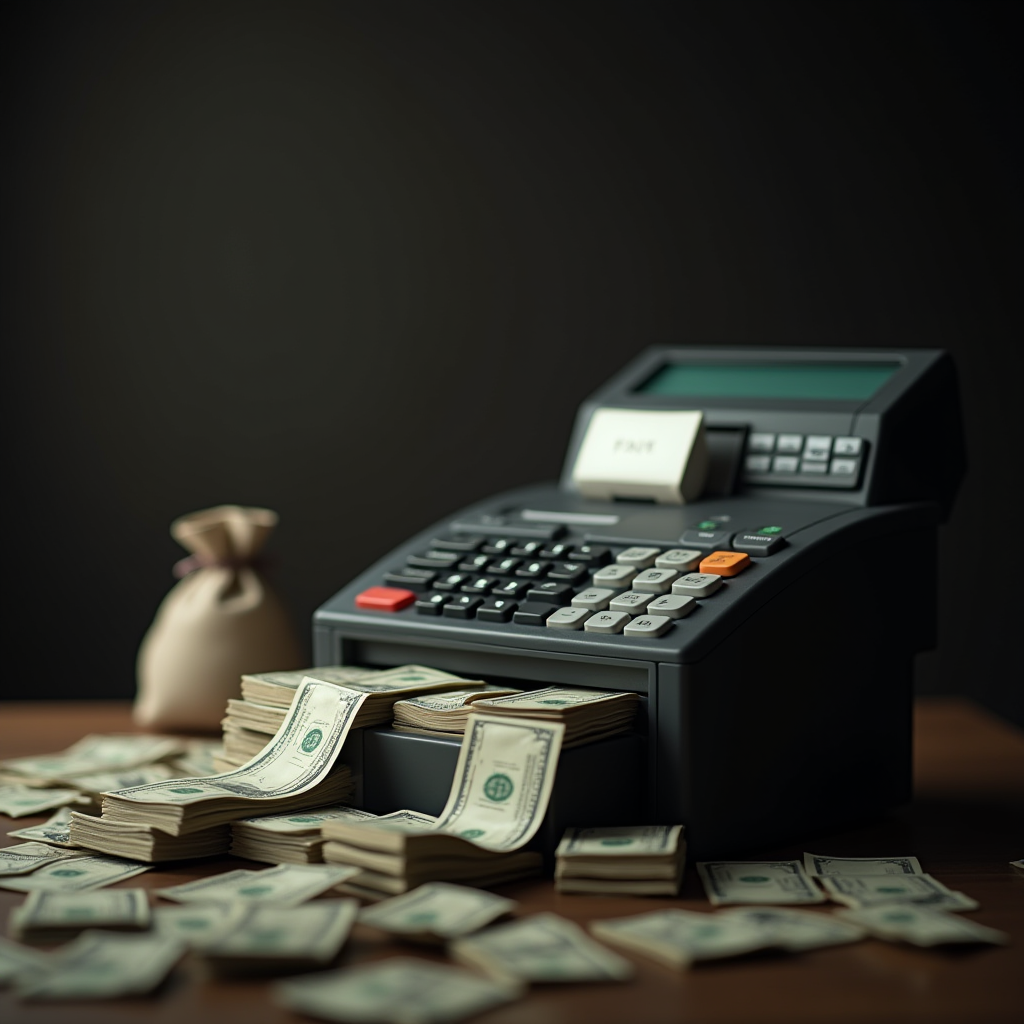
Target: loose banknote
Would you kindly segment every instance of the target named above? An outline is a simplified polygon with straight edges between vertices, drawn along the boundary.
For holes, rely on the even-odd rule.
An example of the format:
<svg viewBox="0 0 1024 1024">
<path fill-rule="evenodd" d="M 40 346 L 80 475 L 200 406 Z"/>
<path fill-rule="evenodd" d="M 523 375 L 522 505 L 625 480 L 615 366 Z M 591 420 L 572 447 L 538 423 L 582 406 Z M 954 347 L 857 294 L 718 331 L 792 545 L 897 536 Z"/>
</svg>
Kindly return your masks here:
<svg viewBox="0 0 1024 1024">
<path fill-rule="evenodd" d="M 289 864 L 262 870 L 239 869 L 218 875 L 155 890 L 157 895 L 178 902 L 212 902 L 231 903 L 239 900 L 269 902 L 285 906 L 296 906 L 335 887 L 358 872 L 354 867 L 324 864 L 300 865 Z"/>
<path fill-rule="evenodd" d="M 47 864 L 26 875 L 0 878 L 0 888 L 23 892 L 44 891 L 75 891 L 99 888 L 134 877 L 150 869 L 150 865 L 124 859 L 99 855 L 88 855 L 58 861 Z"/>
<path fill-rule="evenodd" d="M 889 941 L 900 941 L 923 947 L 945 944 L 971 944 L 975 943 L 1004 944 L 1009 943 L 1009 936 L 1004 932 L 929 907 L 912 904 L 891 905 L 836 911 L 836 917 L 864 928 L 874 936 Z"/>
<path fill-rule="evenodd" d="M 864 908 L 895 903 L 922 903 L 939 910 L 958 911 L 978 909 L 979 903 L 963 893 L 951 890 L 928 874 L 915 875 L 827 876 L 819 879 L 832 900 L 856 908 Z"/>
<path fill-rule="evenodd" d="M 31 892 L 23 904 L 12 911 L 10 918 L 10 930 L 13 937 L 38 941 L 54 941 L 66 938 L 87 928 L 138 930 L 148 928 L 151 920 L 149 901 L 145 890 L 137 888 L 78 892 L 59 892 L 41 891 Z"/>
<path fill-rule="evenodd" d="M 924 874 L 917 857 L 907 856 L 876 858 L 842 858 L 804 853 L 804 866 L 807 874 L 817 876 L 842 876 Z"/>
<path fill-rule="evenodd" d="M 442 940 L 455 938 L 475 932 L 508 913 L 517 906 L 517 902 L 480 889 L 443 882 L 429 882 L 407 893 L 384 900 L 362 910 L 359 917 L 361 923 L 407 938 L 430 940 Z"/>
<path fill-rule="evenodd" d="M 66 806 L 59 809 L 44 823 L 8 832 L 8 836 L 27 839 L 63 847 L 74 847 L 70 834 L 71 817 L 73 812 L 71 806 Z"/>
<path fill-rule="evenodd" d="M 697 869 L 708 898 L 714 905 L 739 904 L 813 904 L 825 902 L 825 896 L 814 884 L 799 861 L 722 861 L 698 862 Z"/>
<path fill-rule="evenodd" d="M 122 770 L 163 760 L 185 750 L 186 744 L 179 739 L 152 735 L 113 735 L 89 734 L 65 750 L 52 754 L 10 759 L 0 762 L 0 766 L 29 778 L 51 780 L 110 770 Z"/>
<path fill-rule="evenodd" d="M 176 906 L 158 906 L 153 911 L 153 930 L 162 935 L 171 937 L 186 944 L 192 948 L 201 949 L 225 936 L 230 934 L 247 914 L 250 903 L 241 901 L 234 904 L 214 903 L 188 903 Z"/>
<path fill-rule="evenodd" d="M 13 818 L 35 815 L 47 810 L 72 804 L 87 804 L 91 802 L 76 789 L 64 788 L 34 788 L 24 785 L 0 785 L 0 812 Z"/>
<path fill-rule="evenodd" d="M 363 1024 L 370 1022 L 401 1024 L 445 1024 L 465 1019 L 515 999 L 520 993 L 519 988 L 499 983 L 466 970 L 421 959 L 394 957 L 382 961 L 335 972 L 308 976 L 274 984 L 274 998 L 278 1004 L 299 1013 L 327 1020 Z"/>
<path fill-rule="evenodd" d="M 12 984 L 19 975 L 26 979 L 30 976 L 44 974 L 48 969 L 51 956 L 0 936 L 0 988 Z"/>
<path fill-rule="evenodd" d="M 0 877 L 22 875 L 28 874 L 45 865 L 57 861 L 70 859 L 81 855 L 82 851 L 59 848 L 38 842 L 28 842 L 0 848 Z"/>
</svg>

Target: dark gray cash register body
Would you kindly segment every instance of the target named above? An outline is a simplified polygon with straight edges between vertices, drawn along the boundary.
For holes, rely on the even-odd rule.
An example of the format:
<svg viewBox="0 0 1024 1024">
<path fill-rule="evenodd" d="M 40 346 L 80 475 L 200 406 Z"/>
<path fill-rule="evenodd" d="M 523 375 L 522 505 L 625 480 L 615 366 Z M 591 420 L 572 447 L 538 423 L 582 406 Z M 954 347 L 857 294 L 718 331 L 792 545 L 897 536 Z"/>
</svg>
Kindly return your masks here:
<svg viewBox="0 0 1024 1024">
<path fill-rule="evenodd" d="M 911 790 L 911 716 L 914 656 L 936 644 L 936 537 L 965 469 L 956 373 L 948 356 L 933 350 L 842 350 L 649 348 L 580 407 L 561 482 L 514 490 L 476 503 L 404 542 L 324 604 L 314 615 L 315 662 L 386 667 L 413 662 L 527 689 L 554 684 L 638 692 L 643 698 L 634 734 L 564 751 L 541 844 L 549 853 L 566 825 L 685 822 L 692 857 L 732 856 L 801 839 L 905 802 Z M 715 550 L 748 549 L 753 562 L 660 636 L 647 638 L 490 620 L 425 612 L 413 605 L 393 612 L 357 608 L 356 595 L 375 585 L 411 586 L 422 604 L 441 585 L 458 566 L 423 572 L 423 557 L 443 543 L 468 546 L 467 560 L 498 539 L 555 550 L 572 566 L 574 549 L 607 549 L 609 559 L 629 546 Z M 583 498 L 573 487 L 573 467 L 593 412 L 599 409 L 702 410 L 712 463 L 702 498 L 677 505 Z M 348 756 L 360 777 L 363 806 L 381 813 L 405 807 L 438 814 L 449 790 L 460 742 L 396 732 L 384 726 L 356 736 Z M 574 592 L 590 584 L 591 565 Z M 495 575 L 491 594 L 509 577 Z M 408 576 L 410 556 L 421 573 Z"/>
</svg>

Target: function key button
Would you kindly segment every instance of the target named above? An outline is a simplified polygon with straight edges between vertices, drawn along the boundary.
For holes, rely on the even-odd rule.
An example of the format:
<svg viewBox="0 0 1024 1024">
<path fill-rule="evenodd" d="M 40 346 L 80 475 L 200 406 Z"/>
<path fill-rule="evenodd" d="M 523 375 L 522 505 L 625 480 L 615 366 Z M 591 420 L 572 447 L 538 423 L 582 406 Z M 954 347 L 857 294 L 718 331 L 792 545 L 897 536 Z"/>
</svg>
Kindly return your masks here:
<svg viewBox="0 0 1024 1024">
<path fill-rule="evenodd" d="M 537 554 L 539 558 L 554 560 L 566 560 L 570 558 L 571 544 L 567 543 L 555 543 L 544 546 Z"/>
<path fill-rule="evenodd" d="M 537 540 L 521 541 L 513 547 L 510 553 L 513 555 L 528 558 L 534 558 L 538 557 L 541 550 L 546 546 L 545 542 Z"/>
<path fill-rule="evenodd" d="M 638 571 L 633 567 L 628 565 L 612 564 L 603 567 L 594 572 L 592 582 L 595 587 L 610 587 L 618 589 L 626 589 Z"/>
<path fill-rule="evenodd" d="M 443 576 L 438 576 L 434 581 L 433 585 L 434 589 L 444 591 L 454 591 L 460 589 L 462 585 L 470 579 L 470 575 L 463 573 L 456 573 Z"/>
<path fill-rule="evenodd" d="M 587 566 L 581 563 L 571 562 L 561 562 L 553 565 L 548 573 L 548 578 L 572 582 L 577 582 L 587 575 L 588 571 Z"/>
<path fill-rule="evenodd" d="M 635 614 L 642 613 L 653 599 L 655 595 L 638 591 L 629 591 L 612 599 L 609 604 L 609 611 L 624 612 Z"/>
<path fill-rule="evenodd" d="M 481 597 L 469 594 L 461 594 L 454 597 L 444 605 L 442 614 L 447 617 L 466 619 L 473 618 L 476 610 L 482 603 Z"/>
<path fill-rule="evenodd" d="M 665 615 L 643 615 L 632 619 L 624 628 L 624 636 L 647 639 L 660 637 L 673 627 L 673 620 Z"/>
<path fill-rule="evenodd" d="M 734 536 L 731 545 L 734 551 L 744 552 L 756 557 L 762 557 L 774 554 L 786 546 L 786 541 L 780 533 L 766 534 L 761 531 L 746 533 L 739 533 Z"/>
<path fill-rule="evenodd" d="M 513 614 L 518 606 L 517 602 L 501 597 L 488 597 L 478 606 L 476 619 L 486 621 L 507 622 L 511 620 Z"/>
<path fill-rule="evenodd" d="M 407 556 L 407 565 L 414 567 L 439 570 L 453 568 L 462 556 L 456 552 L 450 552 L 433 549 L 423 554 Z"/>
<path fill-rule="evenodd" d="M 516 543 L 513 539 L 507 538 L 492 538 L 479 549 L 482 553 L 494 556 L 502 556 L 510 554 L 511 550 Z"/>
<path fill-rule="evenodd" d="M 492 592 L 492 588 L 499 582 L 495 577 L 487 576 L 479 576 L 475 577 L 470 577 L 460 588 L 462 593 L 488 594 Z"/>
<path fill-rule="evenodd" d="M 589 610 L 576 607 L 560 607 L 548 616 L 545 623 L 547 627 L 574 630 L 582 629 L 585 622 L 591 614 Z"/>
<path fill-rule="evenodd" d="M 655 562 L 655 568 L 669 569 L 679 572 L 686 572 L 695 568 L 703 556 L 703 552 L 695 549 L 681 549 L 677 548 L 666 551 L 659 555 Z"/>
<path fill-rule="evenodd" d="M 811 461 L 827 461 L 831 453 L 832 439 L 830 436 L 809 436 L 806 440 L 805 447 L 803 453 L 803 459 Z"/>
<path fill-rule="evenodd" d="M 646 570 L 638 574 L 632 581 L 632 590 L 656 594 L 665 594 L 669 592 L 673 581 L 680 575 L 675 570 L 659 569 L 655 568 Z"/>
<path fill-rule="evenodd" d="M 809 461 L 805 459 L 801 464 L 801 474 L 822 475 L 827 473 L 828 467 L 827 462 L 823 462 Z"/>
<path fill-rule="evenodd" d="M 491 561 L 491 557 L 485 554 L 480 554 L 471 557 L 459 563 L 458 568 L 461 572 L 478 573 L 486 569 Z"/>
<path fill-rule="evenodd" d="M 527 600 L 533 602 L 540 601 L 551 604 L 562 605 L 569 601 L 573 593 L 572 587 L 552 580 L 547 580 L 541 583 L 534 583 L 526 594 Z"/>
<path fill-rule="evenodd" d="M 412 604 L 416 599 L 416 594 L 408 589 L 383 586 L 372 586 L 358 594 L 355 599 L 356 606 L 360 608 L 392 612 L 398 611 Z"/>
<path fill-rule="evenodd" d="M 509 557 L 511 558 L 505 558 L 492 562 L 489 567 L 489 571 L 498 575 L 512 575 L 515 569 L 520 565 L 521 559 Z"/>
<path fill-rule="evenodd" d="M 798 472 L 799 466 L 799 457 L 791 455 L 775 456 L 772 465 L 773 471 L 777 473 L 794 473 Z"/>
<path fill-rule="evenodd" d="M 680 540 L 681 543 L 705 552 L 727 547 L 731 536 L 731 531 L 698 528 L 685 531 Z M 716 528 L 722 524 L 715 523 Z"/>
<path fill-rule="evenodd" d="M 648 605 L 646 610 L 648 614 L 653 614 L 667 616 L 672 619 L 679 619 L 691 613 L 697 606 L 696 600 L 691 596 L 668 594 L 657 598 Z"/>
<path fill-rule="evenodd" d="M 431 548 L 454 552 L 472 552 L 478 550 L 485 541 L 485 537 L 478 535 L 465 535 L 434 538 L 431 541 Z"/>
<path fill-rule="evenodd" d="M 451 595 L 444 593 L 430 593 L 432 594 L 422 596 L 415 601 L 415 611 L 420 614 L 437 616 L 441 614 L 443 605 L 451 599 Z"/>
<path fill-rule="evenodd" d="M 609 548 L 605 546 L 585 544 L 573 547 L 571 554 L 571 560 L 585 563 L 590 566 L 601 566 L 610 561 L 611 555 Z"/>
<path fill-rule="evenodd" d="M 777 452 L 787 454 L 798 454 L 803 450 L 804 442 L 803 434 L 780 434 L 778 438 L 776 448 Z"/>
<path fill-rule="evenodd" d="M 691 596 L 697 598 L 703 598 L 712 594 L 722 586 L 722 578 L 719 574 L 697 573 L 690 573 L 675 581 L 672 587 L 673 595 Z"/>
<path fill-rule="evenodd" d="M 412 568 L 400 571 L 386 573 L 383 578 L 389 586 L 401 587 L 415 591 L 424 591 L 429 589 L 437 573 L 426 570 Z"/>
<path fill-rule="evenodd" d="M 628 613 L 620 612 L 603 611 L 594 613 L 584 623 L 584 631 L 601 634 L 614 634 L 621 633 L 625 625 L 630 621 L 631 617 Z"/>
<path fill-rule="evenodd" d="M 607 608 L 610 600 L 615 594 L 615 590 L 603 588 L 589 588 L 576 595 L 570 602 L 572 606 L 584 608 L 594 611 L 600 611 Z"/>
<path fill-rule="evenodd" d="M 491 589 L 492 595 L 507 598 L 517 599 L 522 598 L 529 589 L 535 584 L 531 581 L 522 579 L 499 580 Z"/>
<path fill-rule="evenodd" d="M 749 435 L 747 448 L 750 453 L 770 453 L 774 450 L 775 444 L 775 433 L 770 433 L 756 432 Z"/>
<path fill-rule="evenodd" d="M 531 561 L 523 563 L 516 571 L 515 576 L 533 579 L 542 576 L 547 572 L 550 567 L 550 563 L 543 561 Z"/>
<path fill-rule="evenodd" d="M 653 565 L 661 549 L 656 548 L 636 546 L 627 548 L 619 553 L 616 557 L 615 562 L 622 565 L 630 565 L 640 569 L 645 569 Z"/>
<path fill-rule="evenodd" d="M 855 457 L 862 454 L 863 442 L 861 438 L 857 437 L 838 437 L 834 439 L 833 448 L 833 454 L 836 456 L 844 456 Z"/>
<path fill-rule="evenodd" d="M 543 626 L 546 619 L 552 612 L 552 605 L 538 602 L 529 602 L 520 605 L 513 615 L 513 620 L 516 624 L 538 626 Z"/>
<path fill-rule="evenodd" d="M 737 551 L 716 551 L 701 561 L 699 568 L 700 573 L 730 577 L 735 576 L 751 565 L 751 561 L 748 553 Z"/>
<path fill-rule="evenodd" d="M 746 473 L 764 473 L 770 471 L 772 461 L 771 456 L 763 454 L 746 455 L 744 462 Z"/>
<path fill-rule="evenodd" d="M 859 460 L 854 458 L 833 458 L 830 467 L 830 472 L 832 476 L 852 477 L 856 477 L 859 466 Z"/>
</svg>

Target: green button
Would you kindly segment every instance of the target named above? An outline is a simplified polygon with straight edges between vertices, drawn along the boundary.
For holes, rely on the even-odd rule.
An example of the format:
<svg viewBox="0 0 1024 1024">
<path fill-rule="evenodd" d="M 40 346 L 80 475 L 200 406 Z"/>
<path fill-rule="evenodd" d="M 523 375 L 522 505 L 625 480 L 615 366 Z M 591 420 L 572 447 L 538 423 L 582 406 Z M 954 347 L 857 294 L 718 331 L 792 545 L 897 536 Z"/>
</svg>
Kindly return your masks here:
<svg viewBox="0 0 1024 1024">
<path fill-rule="evenodd" d="M 718 521 L 710 520 L 706 520 L 698 523 L 698 529 L 705 530 L 715 530 L 719 525 Z"/>
<path fill-rule="evenodd" d="M 782 532 L 782 528 L 777 526 L 766 526 L 759 529 L 757 533 L 761 534 L 770 535 L 777 534 Z"/>
</svg>

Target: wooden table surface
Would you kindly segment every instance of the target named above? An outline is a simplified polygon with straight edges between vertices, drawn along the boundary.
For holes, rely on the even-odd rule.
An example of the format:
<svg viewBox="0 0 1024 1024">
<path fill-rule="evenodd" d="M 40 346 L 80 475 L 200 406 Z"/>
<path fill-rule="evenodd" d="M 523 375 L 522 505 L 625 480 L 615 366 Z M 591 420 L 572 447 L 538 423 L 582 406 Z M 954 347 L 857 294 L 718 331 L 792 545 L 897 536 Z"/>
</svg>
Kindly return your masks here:
<svg viewBox="0 0 1024 1024">
<path fill-rule="evenodd" d="M 982 908 L 965 916 L 1010 933 L 1011 945 L 963 950 L 914 948 L 874 940 L 801 954 L 760 954 L 741 959 L 704 963 L 680 974 L 635 955 L 636 979 L 622 984 L 551 986 L 533 989 L 524 1000 L 473 1019 L 481 1024 L 662 1024 L 761 1024 L 803 1024 L 915 1022 L 922 1024 L 1020 1024 L 1024 1019 L 1024 880 L 1007 862 L 1024 856 L 1024 734 L 966 701 L 936 698 L 918 701 L 915 716 L 915 798 L 913 804 L 856 828 L 806 839 L 804 845 L 763 850 L 764 857 L 799 857 L 805 850 L 839 856 L 917 855 L 926 871 L 978 900 Z M 153 997 L 88 1004 L 22 1004 L 0 991 L 0 1019 L 6 1022 L 89 1024 L 206 1024 L 294 1024 L 305 1019 L 273 1005 L 266 981 L 216 981 L 206 975 L 202 962 L 191 954 Z M 119 703 L 25 703 L 0 704 L 0 758 L 60 750 L 87 732 L 132 732 L 128 705 Z M 671 906 L 709 910 L 695 871 L 688 866 L 680 899 L 561 896 L 548 881 L 516 883 L 496 890 L 520 900 L 520 915 L 548 909 L 580 923 Z M 232 857 L 160 867 L 121 885 L 156 888 L 241 866 L 266 867 Z M 437 956 L 418 947 L 402 946 L 359 924 L 339 958 L 342 966 L 399 954 Z M 23 894 L 0 890 L 0 915 L 23 901 Z M 0 815 L 4 830 L 42 822 L 46 815 L 13 821 Z"/>
</svg>

